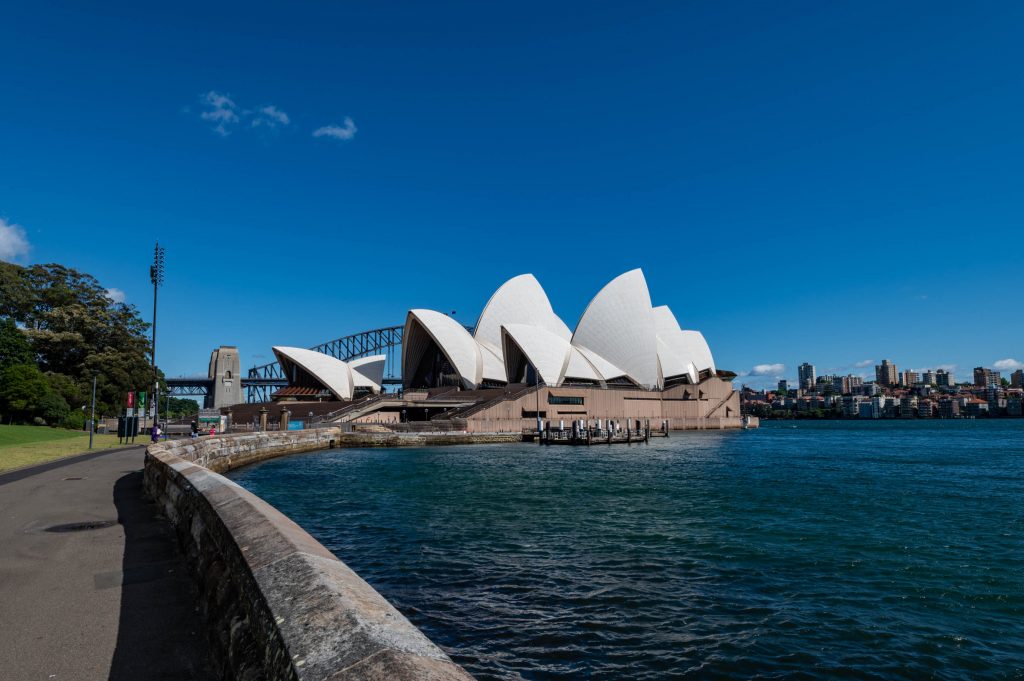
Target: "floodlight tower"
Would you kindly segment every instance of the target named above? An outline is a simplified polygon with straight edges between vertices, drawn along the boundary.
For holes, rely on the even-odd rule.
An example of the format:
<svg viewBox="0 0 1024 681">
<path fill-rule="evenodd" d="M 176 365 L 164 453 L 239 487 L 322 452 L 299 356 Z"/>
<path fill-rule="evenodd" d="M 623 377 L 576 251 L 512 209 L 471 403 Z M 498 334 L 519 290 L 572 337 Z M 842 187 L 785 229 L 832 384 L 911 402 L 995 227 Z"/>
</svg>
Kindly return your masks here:
<svg viewBox="0 0 1024 681">
<path fill-rule="evenodd" d="M 155 363 L 156 353 L 157 301 L 158 288 L 164 283 L 165 250 L 157 241 L 154 251 L 153 263 L 150 267 L 150 276 L 154 290 L 151 357 L 151 364 L 154 382 L 154 388 L 151 401 L 154 405 L 158 405 L 159 381 Z"/>
</svg>

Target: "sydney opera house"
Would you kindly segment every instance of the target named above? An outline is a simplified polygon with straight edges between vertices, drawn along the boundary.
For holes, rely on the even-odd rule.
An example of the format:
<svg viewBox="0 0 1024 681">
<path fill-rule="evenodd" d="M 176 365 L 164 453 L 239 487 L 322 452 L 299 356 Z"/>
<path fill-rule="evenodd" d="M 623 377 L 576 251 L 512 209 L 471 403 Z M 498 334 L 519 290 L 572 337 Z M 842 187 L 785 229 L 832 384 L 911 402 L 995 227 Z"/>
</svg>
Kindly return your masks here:
<svg viewBox="0 0 1024 681">
<path fill-rule="evenodd" d="M 398 423 L 442 421 L 475 432 L 518 431 L 536 426 L 537 416 L 553 424 L 595 419 L 638 420 L 675 429 L 741 427 L 738 395 L 731 385 L 734 374 L 717 369 L 710 348 L 700 331 L 684 329 L 668 306 L 654 306 L 642 271 L 638 269 L 621 274 L 596 293 L 573 330 L 556 314 L 543 288 L 531 273 L 511 278 L 494 292 L 471 329 L 444 313 L 425 309 L 409 310 L 404 327 L 401 358 L 402 394 L 381 394 L 386 357 L 381 355 L 344 362 L 319 352 L 290 347 L 273 348 L 289 384 L 274 399 L 318 405 L 317 413 L 334 413 L 350 422 Z M 304 413 L 306 407 L 296 403 L 294 412 Z"/>
<path fill-rule="evenodd" d="M 696 384 L 703 378 L 717 374 L 710 350 L 701 332 L 682 329 L 668 306 L 653 307 L 643 273 L 637 268 L 618 277 L 603 288 L 588 306 L 573 331 L 553 311 L 543 288 L 531 274 L 520 275 L 506 282 L 493 294 L 481 314 L 472 334 L 452 318 L 430 310 L 416 309 L 409 311 L 405 328 L 402 364 L 405 388 L 433 388 L 451 385 L 470 390 L 519 383 L 542 383 L 547 386 L 631 387 L 649 391 L 679 383 Z"/>
</svg>

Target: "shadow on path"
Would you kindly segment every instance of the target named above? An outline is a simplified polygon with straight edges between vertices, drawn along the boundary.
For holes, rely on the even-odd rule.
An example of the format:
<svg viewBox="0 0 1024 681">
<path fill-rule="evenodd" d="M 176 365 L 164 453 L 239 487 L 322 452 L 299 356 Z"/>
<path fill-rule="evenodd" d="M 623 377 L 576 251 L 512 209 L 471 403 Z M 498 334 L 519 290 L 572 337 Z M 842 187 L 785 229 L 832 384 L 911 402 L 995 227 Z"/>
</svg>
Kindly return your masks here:
<svg viewBox="0 0 1024 681">
<path fill-rule="evenodd" d="M 117 640 L 109 677 L 111 681 L 202 679 L 213 678 L 209 663 L 204 626 L 197 608 L 197 590 L 189 574 L 173 530 L 168 522 L 157 515 L 157 507 L 144 497 L 142 471 L 129 472 L 115 482 L 113 497 L 118 513 L 118 522 L 124 527 L 125 547 L 121 572 L 96 575 L 96 588 L 121 588 L 121 600 Z"/>
</svg>

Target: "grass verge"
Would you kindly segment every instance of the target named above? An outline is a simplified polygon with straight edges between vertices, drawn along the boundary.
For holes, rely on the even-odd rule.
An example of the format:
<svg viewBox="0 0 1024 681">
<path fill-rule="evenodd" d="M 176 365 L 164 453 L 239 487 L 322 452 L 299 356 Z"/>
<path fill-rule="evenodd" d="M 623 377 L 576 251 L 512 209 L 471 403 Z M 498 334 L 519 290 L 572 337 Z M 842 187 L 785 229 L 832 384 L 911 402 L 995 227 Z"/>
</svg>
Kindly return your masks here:
<svg viewBox="0 0 1024 681">
<path fill-rule="evenodd" d="M 0 425 L 0 472 L 47 461 L 58 458 L 88 451 L 89 435 L 80 431 L 71 431 L 40 426 Z M 93 450 L 119 447 L 116 435 L 105 435 L 94 435 Z M 149 438 L 136 438 L 137 443 Z"/>
</svg>

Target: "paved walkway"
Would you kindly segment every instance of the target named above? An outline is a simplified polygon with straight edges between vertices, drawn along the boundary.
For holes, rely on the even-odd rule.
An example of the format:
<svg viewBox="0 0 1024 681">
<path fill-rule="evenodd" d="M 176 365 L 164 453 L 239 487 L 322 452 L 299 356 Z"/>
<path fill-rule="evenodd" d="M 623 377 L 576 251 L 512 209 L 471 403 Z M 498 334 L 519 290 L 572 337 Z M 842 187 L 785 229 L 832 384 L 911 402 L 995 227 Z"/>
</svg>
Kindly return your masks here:
<svg viewBox="0 0 1024 681">
<path fill-rule="evenodd" d="M 210 678 L 205 639 L 195 606 L 195 591 L 168 523 L 156 516 L 156 509 L 142 494 L 143 447 L 132 447 L 64 459 L 0 475 L 0 655 L 0 677 L 5 679 L 70 681 Z M 69 523 L 105 523 L 109 526 L 70 532 L 55 532 L 47 529 Z"/>
</svg>

